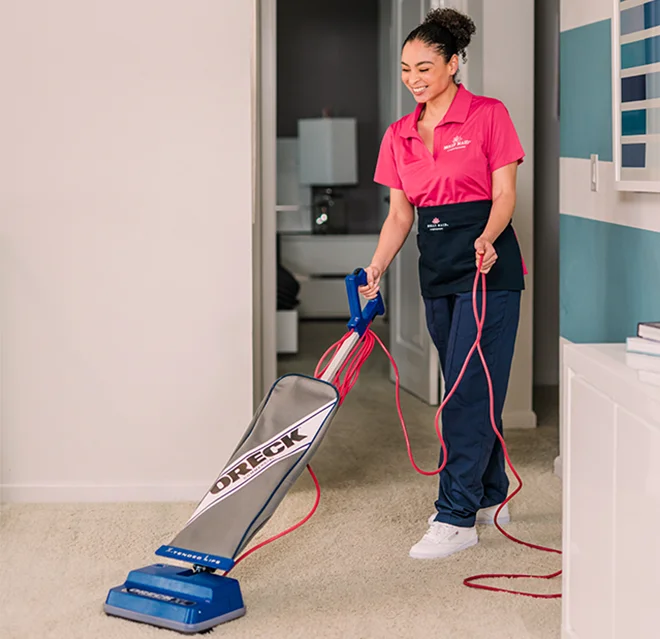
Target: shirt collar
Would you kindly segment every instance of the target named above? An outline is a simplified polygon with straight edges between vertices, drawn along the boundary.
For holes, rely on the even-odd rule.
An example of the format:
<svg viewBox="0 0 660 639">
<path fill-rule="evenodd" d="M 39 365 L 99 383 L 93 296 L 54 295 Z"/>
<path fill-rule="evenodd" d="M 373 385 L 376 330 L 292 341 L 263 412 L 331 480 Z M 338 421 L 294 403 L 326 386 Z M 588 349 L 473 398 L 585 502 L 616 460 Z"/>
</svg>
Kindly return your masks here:
<svg viewBox="0 0 660 639">
<path fill-rule="evenodd" d="M 450 123 L 463 123 L 466 121 L 471 104 L 473 95 L 462 84 L 458 86 L 458 90 L 445 116 L 439 125 Z M 407 120 L 406 124 L 400 128 L 400 135 L 407 138 L 412 137 L 418 137 L 417 125 L 424 103 L 418 103 L 414 111 Z"/>
</svg>

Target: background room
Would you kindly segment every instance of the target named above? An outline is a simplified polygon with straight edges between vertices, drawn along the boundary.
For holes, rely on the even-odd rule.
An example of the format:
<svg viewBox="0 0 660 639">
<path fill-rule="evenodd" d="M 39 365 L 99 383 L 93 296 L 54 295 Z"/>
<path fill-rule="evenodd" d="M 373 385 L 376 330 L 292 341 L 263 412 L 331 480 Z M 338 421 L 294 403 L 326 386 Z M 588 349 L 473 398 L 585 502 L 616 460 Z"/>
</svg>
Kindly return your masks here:
<svg viewBox="0 0 660 639">
<path fill-rule="evenodd" d="M 381 139 L 389 124 L 415 108 L 415 101 L 400 80 L 400 43 L 432 7 L 443 4 L 427 0 L 366 0 L 359 2 L 309 3 L 298 0 L 278 0 L 274 5 L 276 65 L 273 74 L 276 95 L 271 113 L 276 124 L 276 203 L 278 279 L 277 350 L 280 372 L 306 356 L 300 349 L 309 334 L 317 358 L 340 335 L 349 317 L 344 277 L 355 268 L 368 265 L 378 242 L 378 233 L 388 211 L 388 190 L 372 182 Z M 444 4 L 469 12 L 478 28 L 459 77 L 469 90 L 502 98 L 511 113 L 527 155 L 518 177 L 518 200 L 515 223 L 529 271 L 505 420 L 511 427 L 535 427 L 537 405 L 556 411 L 558 375 L 558 215 L 557 211 L 558 153 L 553 136 L 558 132 L 557 93 L 558 2 L 547 3 L 536 17 L 532 6 L 522 12 L 518 2 L 509 0 L 496 11 L 487 3 L 469 0 Z M 383 281 L 387 313 L 377 324 L 401 368 L 403 388 L 430 405 L 438 405 L 442 382 L 418 292 L 417 252 L 414 230 Z M 543 268 L 533 268 L 537 249 L 543 261 Z M 542 229 L 543 241 L 535 241 L 534 226 Z M 513 31 L 505 42 L 499 35 L 506 28 Z M 541 73 L 535 73 L 535 57 Z"/>
<path fill-rule="evenodd" d="M 379 230 L 387 210 L 384 192 L 372 179 L 387 111 L 381 99 L 381 73 L 383 68 L 381 50 L 389 32 L 385 29 L 379 0 L 341 0 L 329 3 L 313 3 L 296 0 L 278 0 L 277 5 L 277 208 L 278 274 L 278 352 L 281 358 L 298 351 L 300 333 L 326 329 L 328 336 L 340 335 L 349 317 L 344 277 L 356 268 L 368 265 L 377 243 Z"/>
</svg>

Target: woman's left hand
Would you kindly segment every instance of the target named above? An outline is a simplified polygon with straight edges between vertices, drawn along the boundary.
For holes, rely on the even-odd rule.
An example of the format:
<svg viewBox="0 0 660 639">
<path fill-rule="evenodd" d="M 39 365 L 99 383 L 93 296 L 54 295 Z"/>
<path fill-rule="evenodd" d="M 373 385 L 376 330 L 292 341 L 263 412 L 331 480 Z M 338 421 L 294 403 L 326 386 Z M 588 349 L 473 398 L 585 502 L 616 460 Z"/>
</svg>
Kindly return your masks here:
<svg viewBox="0 0 660 639">
<path fill-rule="evenodd" d="M 483 255 L 483 262 L 481 270 L 481 273 L 488 273 L 497 260 L 497 254 L 491 242 L 484 238 L 482 236 L 476 240 L 474 245 L 476 253 L 475 260 L 478 268 L 481 256 Z"/>
</svg>

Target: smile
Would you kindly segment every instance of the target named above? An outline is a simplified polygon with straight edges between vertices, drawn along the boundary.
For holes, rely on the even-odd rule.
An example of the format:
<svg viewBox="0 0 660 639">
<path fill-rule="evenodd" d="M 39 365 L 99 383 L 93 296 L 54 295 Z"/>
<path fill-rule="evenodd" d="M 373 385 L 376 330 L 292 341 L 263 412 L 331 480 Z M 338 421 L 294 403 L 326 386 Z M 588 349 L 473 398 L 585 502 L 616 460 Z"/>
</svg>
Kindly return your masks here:
<svg viewBox="0 0 660 639">
<path fill-rule="evenodd" d="M 422 86 L 420 87 L 411 87 L 411 90 L 416 94 L 420 94 L 429 87 L 425 86 Z"/>
</svg>

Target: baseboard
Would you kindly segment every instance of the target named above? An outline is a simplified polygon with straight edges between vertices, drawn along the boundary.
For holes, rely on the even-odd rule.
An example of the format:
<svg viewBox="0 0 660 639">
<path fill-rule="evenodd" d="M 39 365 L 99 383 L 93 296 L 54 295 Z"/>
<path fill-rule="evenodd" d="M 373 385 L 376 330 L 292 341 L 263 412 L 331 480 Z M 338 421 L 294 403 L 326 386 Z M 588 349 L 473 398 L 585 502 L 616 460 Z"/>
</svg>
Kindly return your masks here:
<svg viewBox="0 0 660 639">
<path fill-rule="evenodd" d="M 504 412 L 502 415 L 502 422 L 505 429 L 510 429 L 514 428 L 519 429 L 529 429 L 537 427 L 537 417 L 535 412 L 531 410 L 526 411 L 516 411 Z"/>
<path fill-rule="evenodd" d="M 133 502 L 199 502 L 209 488 L 210 484 L 191 483 L 187 484 L 125 485 L 89 485 L 77 484 L 62 485 L 48 484 L 44 485 L 26 484 L 0 484 L 0 503 L 30 503 Z"/>
</svg>

